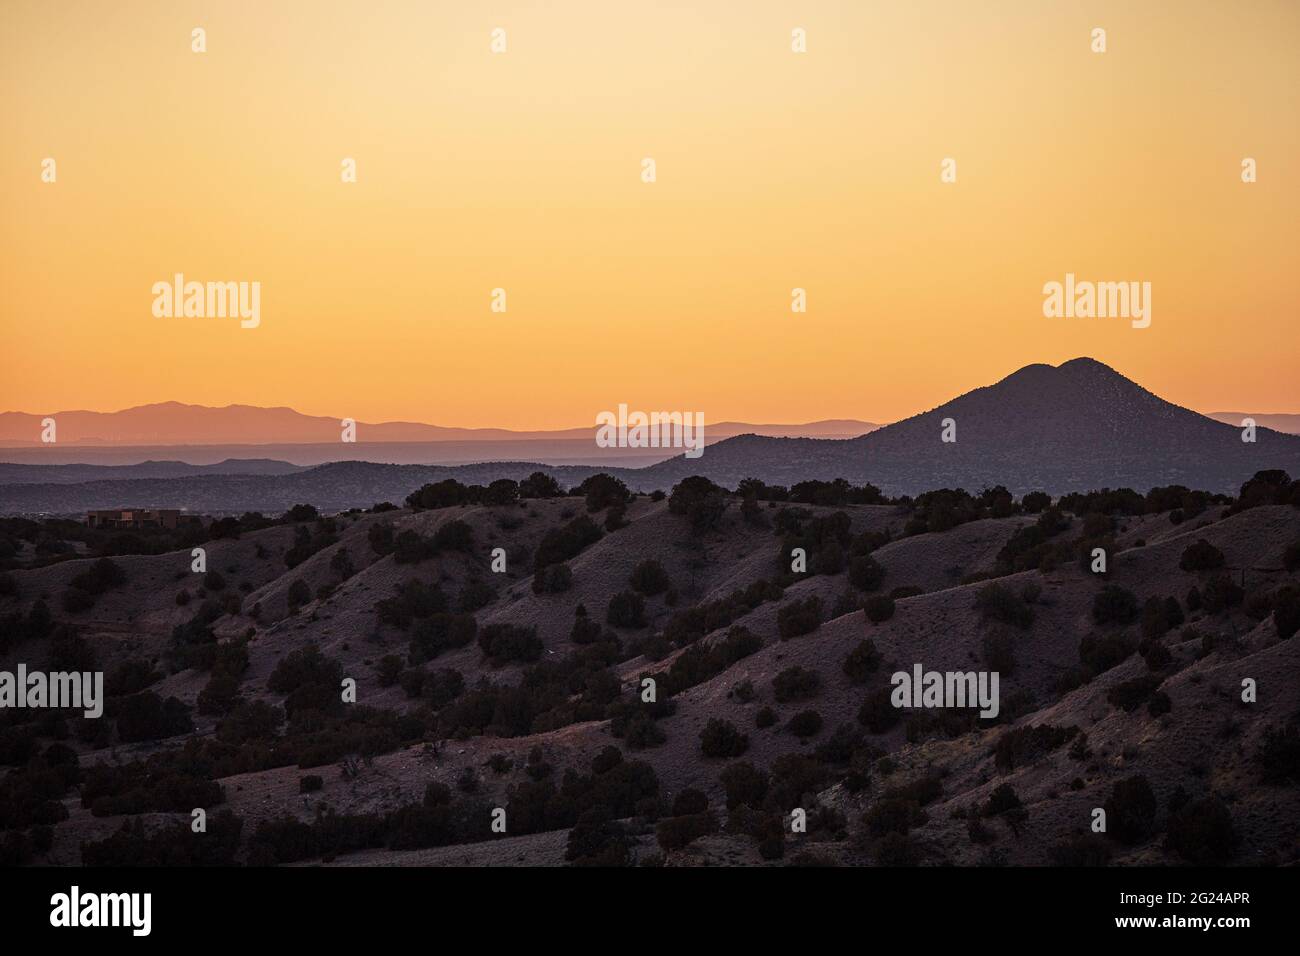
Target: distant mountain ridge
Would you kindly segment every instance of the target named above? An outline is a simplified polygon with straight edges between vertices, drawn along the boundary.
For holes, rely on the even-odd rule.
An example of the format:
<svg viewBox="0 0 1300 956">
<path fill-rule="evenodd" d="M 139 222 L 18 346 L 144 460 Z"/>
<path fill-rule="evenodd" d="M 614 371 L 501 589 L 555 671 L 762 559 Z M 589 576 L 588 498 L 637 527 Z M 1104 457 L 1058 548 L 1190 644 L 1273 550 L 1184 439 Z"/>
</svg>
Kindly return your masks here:
<svg viewBox="0 0 1300 956">
<path fill-rule="evenodd" d="M 1167 402 L 1098 361 L 1081 357 L 1058 366 L 1028 365 L 992 385 L 973 390 L 931 410 L 857 438 L 840 440 L 742 435 L 712 444 L 699 459 L 676 457 L 647 467 L 553 466 L 521 461 L 442 466 L 338 462 L 280 474 L 215 474 L 91 481 L 78 484 L 6 484 L 0 487 L 0 513 L 74 513 L 88 508 L 145 505 L 215 512 L 278 511 L 304 501 L 330 511 L 402 499 L 421 484 L 447 477 L 482 484 L 501 477 L 519 479 L 538 469 L 571 486 L 599 470 L 615 474 L 636 491 L 667 490 L 684 477 L 700 474 L 731 488 L 746 477 L 786 486 L 802 480 L 844 478 L 856 484 L 871 482 L 890 495 L 911 494 L 947 486 L 975 491 L 1001 483 L 1018 495 L 1034 489 L 1058 493 L 1125 486 L 1144 491 L 1156 485 L 1176 484 L 1232 494 L 1257 471 L 1278 468 L 1300 476 L 1300 437 L 1259 427 L 1255 443 L 1242 442 L 1240 429 Z M 955 429 L 956 442 L 942 441 L 946 419 Z"/>
<path fill-rule="evenodd" d="M 1288 434 L 1300 434 L 1300 414 L 1282 414 L 1227 412 L 1211 412 L 1206 414 L 1209 418 L 1241 428 L 1243 419 L 1249 418 L 1255 421 L 1256 425 L 1268 428 Z"/>
<path fill-rule="evenodd" d="M 73 410 L 44 414 L 11 411 L 0 413 L 0 445 L 32 446 L 41 444 L 42 420 L 48 416 L 56 420 L 58 443 L 94 445 L 225 445 L 340 443 L 341 419 L 307 415 L 287 407 L 262 407 L 237 404 L 217 407 L 166 402 L 137 406 L 115 412 Z M 550 430 L 513 430 L 501 428 L 459 428 L 412 422 L 357 423 L 357 440 L 364 443 L 571 440 L 594 442 L 595 426 Z M 848 438 L 864 434 L 880 426 L 873 423 L 844 418 L 800 424 L 756 424 L 736 422 L 706 423 L 706 440 L 713 441 L 749 431 L 778 437 L 807 436 Z"/>
<path fill-rule="evenodd" d="M 303 470 L 302 466 L 268 459 L 229 459 L 218 463 L 199 465 L 178 461 L 148 461 L 126 465 L 107 465 L 76 463 L 64 464 L 29 464 L 0 462 L 0 485 L 35 483 L 69 484 L 100 480 L 175 478 L 199 475 L 267 475 L 287 474 Z"/>
</svg>

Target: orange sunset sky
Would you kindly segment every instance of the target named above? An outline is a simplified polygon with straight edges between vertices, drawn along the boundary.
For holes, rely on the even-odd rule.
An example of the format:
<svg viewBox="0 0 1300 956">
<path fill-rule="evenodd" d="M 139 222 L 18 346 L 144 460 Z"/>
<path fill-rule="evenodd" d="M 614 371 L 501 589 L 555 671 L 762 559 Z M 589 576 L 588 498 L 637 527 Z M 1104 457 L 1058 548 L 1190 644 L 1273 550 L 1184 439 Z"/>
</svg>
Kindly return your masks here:
<svg viewBox="0 0 1300 956">
<path fill-rule="evenodd" d="M 534 429 L 591 424 L 597 412 L 618 407 L 703 411 L 707 421 L 897 420 L 1033 363 L 1092 355 L 1170 400 L 1203 411 L 1300 412 L 1300 2 L 975 2 L 540 0 L 536 2 L 2 2 L 0 20 L 0 411 L 112 410 L 154 401 L 288 405 L 311 414 Z M 1125 319 L 1044 319 L 1041 287 L 1069 272 L 1086 279 L 1152 283 L 1152 327 L 1135 331 Z M 154 318 L 150 287 L 179 271 L 189 279 L 261 282 L 261 327 L 245 330 L 233 319 Z M 807 288 L 808 314 L 790 313 L 791 288 Z M 507 289 L 508 313 L 489 311 L 492 288 Z M 1241 183 L 1242 157 L 1258 161 L 1258 183 Z M 1107 29 L 1107 53 L 1090 52 L 1091 28 Z M 958 182 L 940 183 L 942 158 L 957 159 Z M 340 182 L 342 158 L 356 158 L 358 183 Z M 489 51 L 492 28 L 507 30 L 507 53 Z M 641 182 L 641 158 L 656 159 L 658 182 Z M 192 28 L 207 30 L 207 53 L 191 53 Z M 794 27 L 807 30 L 807 54 L 790 52 Z M 44 158 L 57 160 L 57 182 L 40 181 Z"/>
</svg>

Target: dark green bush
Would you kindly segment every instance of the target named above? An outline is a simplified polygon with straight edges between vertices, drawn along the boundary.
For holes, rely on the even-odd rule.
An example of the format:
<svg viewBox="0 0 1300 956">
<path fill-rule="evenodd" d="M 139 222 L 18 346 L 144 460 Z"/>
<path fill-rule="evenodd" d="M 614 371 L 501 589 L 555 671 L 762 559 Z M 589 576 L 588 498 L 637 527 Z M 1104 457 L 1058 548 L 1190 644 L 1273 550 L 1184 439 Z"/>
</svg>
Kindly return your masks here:
<svg viewBox="0 0 1300 956">
<path fill-rule="evenodd" d="M 813 632 L 819 627 L 822 619 L 822 602 L 820 597 L 813 595 L 803 600 L 791 602 L 778 609 L 777 618 L 779 635 L 782 640 L 786 640 Z"/>
<path fill-rule="evenodd" d="M 1100 625 L 1126 625 L 1136 620 L 1138 613 L 1137 597 L 1131 592 L 1116 584 L 1107 584 L 1094 597 L 1092 613 L 1093 620 Z"/>
<path fill-rule="evenodd" d="M 1021 595 L 1002 585 L 997 583 L 984 586 L 976 594 L 976 606 L 985 620 L 993 620 L 1027 629 L 1032 623 L 1034 615 L 1033 609 L 1026 603 Z"/>
<path fill-rule="evenodd" d="M 867 599 L 864 606 L 866 618 L 874 623 L 881 623 L 893 617 L 896 605 L 893 597 L 886 595 L 876 595 Z"/>
<path fill-rule="evenodd" d="M 646 559 L 638 564 L 633 570 L 629 582 L 633 590 L 646 596 L 653 596 L 664 592 L 671 586 L 671 582 L 666 572 L 660 563 L 652 559 Z"/>
<path fill-rule="evenodd" d="M 1196 543 L 1189 546 L 1185 549 L 1180 559 L 1180 568 L 1185 571 L 1192 572 L 1212 570 L 1224 567 L 1225 563 L 1225 557 L 1221 551 L 1204 539 L 1199 539 Z"/>
<path fill-rule="evenodd" d="M 711 717 L 701 734 L 701 749 L 704 756 L 712 758 L 738 757 L 748 749 L 748 737 L 741 733 L 731 722 Z"/>
<path fill-rule="evenodd" d="M 573 581 L 572 571 L 566 563 L 558 562 L 541 567 L 534 575 L 532 588 L 535 593 L 562 593 L 571 589 Z"/>
<path fill-rule="evenodd" d="M 479 630 L 478 641 L 480 648 L 494 667 L 513 662 L 535 662 L 541 657 L 544 647 L 534 627 L 522 627 L 504 622 L 498 622 L 484 626 Z"/>
<path fill-rule="evenodd" d="M 821 679 L 817 673 L 798 666 L 793 666 L 782 671 L 773 678 L 772 685 L 775 699 L 780 703 L 810 699 L 818 693 L 821 687 Z"/>
<path fill-rule="evenodd" d="M 823 725 L 823 720 L 820 714 L 814 710 L 804 710 L 793 715 L 787 723 L 786 729 L 795 736 L 801 738 L 806 738 L 814 736 L 820 731 Z"/>
<path fill-rule="evenodd" d="M 858 685 L 864 684 L 873 673 L 880 667 L 881 657 L 873 641 L 869 639 L 863 639 L 850 653 L 843 662 L 842 670 L 852 683 Z"/>
<path fill-rule="evenodd" d="M 988 799 L 981 808 L 981 814 L 986 817 L 996 816 L 1012 810 L 1019 809 L 1022 805 L 1021 801 L 1014 789 L 1008 783 L 1003 783 L 993 790 Z"/>
<path fill-rule="evenodd" d="M 1115 783 L 1104 805 L 1107 821 L 1107 834 L 1124 844 L 1133 845 L 1143 842 L 1155 832 L 1157 802 L 1146 776 L 1136 775 Z"/>
<path fill-rule="evenodd" d="M 1112 687 L 1108 693 L 1107 698 L 1111 705 L 1130 712 L 1148 701 L 1161 683 L 1161 679 L 1154 675 L 1146 674 L 1136 678 L 1122 682 Z"/>
<path fill-rule="evenodd" d="M 1260 766 L 1264 782 L 1271 784 L 1280 784 L 1290 782 L 1300 782 L 1300 726 L 1293 722 L 1281 727 L 1270 727 L 1265 729 L 1259 746 L 1254 756 L 1255 762 Z"/>
<path fill-rule="evenodd" d="M 863 724 L 871 734 L 885 733 L 899 723 L 902 718 L 901 709 L 894 707 L 891 700 L 892 688 L 885 685 L 868 696 L 859 710 L 857 717 L 859 723 Z"/>
<path fill-rule="evenodd" d="M 1217 798 L 1209 797 L 1187 803 L 1170 814 L 1165 845 L 1191 864 L 1202 866 L 1218 866 L 1227 863 L 1233 856 L 1239 841 L 1229 808 Z"/>
<path fill-rule="evenodd" d="M 1137 645 L 1132 639 L 1121 633 L 1114 633 L 1106 635 L 1087 635 L 1080 641 L 1079 658 L 1092 676 L 1102 673 L 1121 663 L 1134 653 Z"/>
<path fill-rule="evenodd" d="M 886 569 L 868 554 L 860 554 L 851 558 L 849 562 L 849 580 L 854 587 L 865 592 L 874 591 L 880 587 L 886 575 Z"/>
<path fill-rule="evenodd" d="M 1289 639 L 1300 630 L 1300 589 L 1289 586 L 1281 589 L 1274 595 L 1273 619 L 1279 638 L 1285 640 Z"/>
<path fill-rule="evenodd" d="M 623 628 L 636 629 L 646 627 L 645 612 L 645 602 L 642 596 L 632 591 L 622 591 L 612 597 L 607 608 L 606 620 L 610 625 Z"/>
</svg>

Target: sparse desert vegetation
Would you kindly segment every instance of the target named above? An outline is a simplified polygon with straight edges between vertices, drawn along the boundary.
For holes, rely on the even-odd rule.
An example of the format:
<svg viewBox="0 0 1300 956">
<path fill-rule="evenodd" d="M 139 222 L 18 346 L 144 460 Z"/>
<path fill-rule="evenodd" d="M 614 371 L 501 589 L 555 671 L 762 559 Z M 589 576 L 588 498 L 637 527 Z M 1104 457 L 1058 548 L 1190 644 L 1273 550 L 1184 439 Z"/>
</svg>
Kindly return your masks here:
<svg viewBox="0 0 1300 956">
<path fill-rule="evenodd" d="M 44 863 L 391 861 L 494 841 L 493 810 L 503 810 L 507 835 L 564 834 L 557 862 L 583 866 L 700 862 L 910 864 L 953 863 L 1287 862 L 1297 821 L 1287 799 L 1299 772 L 1300 606 L 1300 511 L 1276 480 L 1248 483 L 1237 500 L 1168 488 L 1050 496 L 944 490 L 892 500 L 873 488 L 812 480 L 787 489 L 752 481 L 733 491 L 706 480 L 682 482 L 665 495 L 635 495 L 618 479 L 597 476 L 570 490 L 543 473 L 480 487 L 444 480 L 413 491 L 404 505 L 326 515 L 305 504 L 276 519 L 250 514 L 169 538 L 59 537 L 65 525 L 0 518 L 10 557 L 0 572 L 0 648 L 7 663 L 107 672 L 104 715 L 6 710 L 0 723 L 0 822 L 11 858 Z M 999 715 L 897 705 L 890 675 L 919 663 L 932 670 L 994 669 L 1001 677 Z M 201 850 L 188 846 L 183 825 L 193 807 L 208 807 L 218 839 Z M 101 553 L 47 546 L 31 561 L 32 541 L 77 540 Z M 208 570 L 192 573 L 188 545 L 208 548 Z M 1100 545 L 1108 556 L 1104 575 L 1085 560 Z M 1106 811 L 1106 833 L 1088 831 L 1094 808 Z M 807 830 L 790 830 L 794 810 L 806 814 Z M 1243 679 L 1267 688 L 1244 701 Z"/>
</svg>

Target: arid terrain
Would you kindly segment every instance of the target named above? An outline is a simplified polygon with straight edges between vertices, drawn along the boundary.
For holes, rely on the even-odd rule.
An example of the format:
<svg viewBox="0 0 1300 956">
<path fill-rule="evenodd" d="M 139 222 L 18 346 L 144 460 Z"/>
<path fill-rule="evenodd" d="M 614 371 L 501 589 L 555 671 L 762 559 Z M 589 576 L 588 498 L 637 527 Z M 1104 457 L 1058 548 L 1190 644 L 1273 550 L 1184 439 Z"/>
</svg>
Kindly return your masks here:
<svg viewBox="0 0 1300 956">
<path fill-rule="evenodd" d="M 564 494 L 543 476 L 473 488 L 447 481 L 415 490 L 408 501 L 327 516 L 303 506 L 274 521 L 255 514 L 214 524 L 190 540 L 119 533 L 64 547 L 56 524 L 4 519 L 9 569 L 0 576 L 0 670 L 104 671 L 108 701 L 99 720 L 68 711 L 5 709 L 0 737 L 0 844 L 9 863 L 596 864 L 1288 864 L 1300 861 L 1300 641 L 1300 483 L 1266 471 L 1232 497 L 1173 488 L 1057 496 L 947 491 L 896 499 L 842 482 L 723 489 L 693 477 L 648 496 L 601 475 Z M 918 666 L 940 672 L 999 672 L 1000 713 L 985 719 L 968 707 L 898 708 L 889 703 L 891 674 Z M 202 548 L 207 571 L 192 571 L 195 547 Z M 195 808 L 205 810 L 206 830 L 194 832 Z"/>
</svg>

